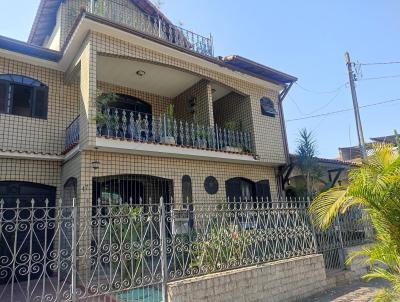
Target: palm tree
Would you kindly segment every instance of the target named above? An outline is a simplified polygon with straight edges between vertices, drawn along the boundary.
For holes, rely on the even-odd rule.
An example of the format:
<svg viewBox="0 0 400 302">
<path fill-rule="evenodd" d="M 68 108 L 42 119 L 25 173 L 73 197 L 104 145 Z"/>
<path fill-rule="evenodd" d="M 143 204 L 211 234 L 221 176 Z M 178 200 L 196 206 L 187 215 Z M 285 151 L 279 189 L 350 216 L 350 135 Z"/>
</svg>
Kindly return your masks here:
<svg viewBox="0 0 400 302">
<path fill-rule="evenodd" d="M 367 281 L 374 278 L 381 278 L 390 282 L 390 288 L 379 291 L 374 301 L 400 301 L 400 157 L 398 153 L 394 152 L 391 145 L 378 144 L 373 147 L 372 154 L 367 161 L 349 173 L 349 187 L 335 187 L 319 195 L 312 203 L 310 207 L 310 212 L 313 223 L 322 230 L 328 228 L 339 213 L 343 213 L 355 206 L 361 206 L 367 213 L 375 232 L 375 240 L 373 244 L 351 255 L 349 262 L 356 257 L 363 256 L 365 263 L 370 265 L 371 269 L 364 277 Z"/>
<path fill-rule="evenodd" d="M 306 129 L 302 129 L 299 133 L 298 145 L 296 152 L 297 157 L 296 164 L 300 169 L 305 178 L 306 184 L 306 195 L 311 197 L 312 193 L 312 188 L 313 178 L 319 177 L 319 166 L 315 156 L 316 154 L 316 143 L 312 136 L 312 132 L 310 132 Z"/>
</svg>

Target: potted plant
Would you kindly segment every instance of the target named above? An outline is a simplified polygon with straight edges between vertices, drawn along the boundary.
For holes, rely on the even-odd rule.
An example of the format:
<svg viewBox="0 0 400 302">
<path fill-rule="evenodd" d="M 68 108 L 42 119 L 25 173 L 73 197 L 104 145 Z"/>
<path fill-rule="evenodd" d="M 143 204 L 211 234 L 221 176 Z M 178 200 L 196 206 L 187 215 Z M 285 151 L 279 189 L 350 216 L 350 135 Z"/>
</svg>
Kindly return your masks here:
<svg viewBox="0 0 400 302">
<path fill-rule="evenodd" d="M 197 129 L 199 130 L 195 131 L 195 136 L 197 140 L 197 145 L 199 148 L 206 149 L 207 147 L 207 142 L 209 141 L 210 137 L 208 131 L 205 129 Z"/>
<path fill-rule="evenodd" d="M 166 144 L 175 145 L 176 143 L 175 139 L 173 135 L 174 127 L 174 106 L 173 104 L 169 104 L 166 109 L 166 111 L 163 115 L 162 124 L 161 126 L 163 130 L 160 136 L 161 143 Z"/>
<path fill-rule="evenodd" d="M 234 121 L 227 121 L 224 126 L 226 130 L 231 132 L 232 133 L 239 131 L 239 127 L 238 127 L 236 122 Z M 228 141 L 228 145 L 224 146 L 223 149 L 224 151 L 233 152 L 239 153 L 242 152 L 242 146 L 230 146 Z"/>
<path fill-rule="evenodd" d="M 116 122 L 114 118 L 110 118 L 110 117 L 107 112 L 107 108 L 111 102 L 116 101 L 117 97 L 117 95 L 116 94 L 112 92 L 104 93 L 100 90 L 97 91 L 96 102 L 96 114 L 94 118 L 94 119 L 96 123 L 97 134 L 101 135 L 102 133 L 103 127 L 105 126 L 107 127 L 106 131 L 111 131 L 115 130 L 115 128 Z"/>
</svg>

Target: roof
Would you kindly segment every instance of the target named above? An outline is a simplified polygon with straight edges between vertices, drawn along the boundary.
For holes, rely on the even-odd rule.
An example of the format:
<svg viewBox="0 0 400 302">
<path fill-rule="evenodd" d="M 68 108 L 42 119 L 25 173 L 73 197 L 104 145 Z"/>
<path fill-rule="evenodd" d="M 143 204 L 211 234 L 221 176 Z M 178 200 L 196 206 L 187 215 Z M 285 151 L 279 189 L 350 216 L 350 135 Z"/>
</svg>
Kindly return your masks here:
<svg viewBox="0 0 400 302">
<path fill-rule="evenodd" d="M 325 158 L 315 157 L 316 160 L 321 163 L 338 165 L 353 166 L 357 165 L 357 163 L 356 162 L 340 160 L 338 159 L 331 159 Z M 290 158 L 293 163 L 294 160 L 295 162 L 298 157 L 296 154 L 290 154 Z"/>
<path fill-rule="evenodd" d="M 46 37 L 50 35 L 55 25 L 56 21 L 57 11 L 63 0 L 41 0 L 28 38 L 28 43 L 40 46 L 45 42 Z M 172 24 L 168 19 L 151 1 L 147 0 L 130 0 L 137 6 L 145 13 L 152 16 L 159 16 L 167 22 L 167 23 Z"/>
<path fill-rule="evenodd" d="M 385 136 L 379 137 L 371 138 L 372 141 L 386 143 L 396 145 L 396 135 L 387 135 L 389 136 Z"/>
<path fill-rule="evenodd" d="M 221 58 L 222 62 L 223 61 L 228 65 L 233 66 L 244 71 L 244 72 L 260 76 L 268 79 L 280 84 L 288 84 L 297 81 L 297 78 L 264 65 L 260 64 L 256 62 L 240 56 L 238 55 L 232 55 Z"/>
<path fill-rule="evenodd" d="M 47 60 L 57 62 L 62 58 L 62 53 L 57 51 L 29 44 L 25 42 L 20 41 L 6 37 L 0 35 L 0 49 L 3 49 L 27 55 L 38 58 Z"/>
</svg>

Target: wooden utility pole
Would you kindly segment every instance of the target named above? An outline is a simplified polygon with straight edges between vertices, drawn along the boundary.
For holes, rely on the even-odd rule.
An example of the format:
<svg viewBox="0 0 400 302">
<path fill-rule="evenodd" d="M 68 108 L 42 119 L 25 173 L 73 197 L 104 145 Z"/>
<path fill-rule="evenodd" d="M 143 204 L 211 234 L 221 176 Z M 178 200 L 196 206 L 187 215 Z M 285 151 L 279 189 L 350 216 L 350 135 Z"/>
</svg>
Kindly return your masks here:
<svg viewBox="0 0 400 302">
<path fill-rule="evenodd" d="M 349 80 L 351 91 L 353 104 L 356 123 L 358 137 L 359 145 L 362 157 L 365 161 L 367 159 L 367 155 L 365 145 L 364 137 L 363 132 L 360 115 L 357 97 L 355 86 L 355 76 L 353 70 L 353 66 L 348 52 L 346 52 L 345 55 L 345 59 L 348 71 L 349 76 Z"/>
</svg>

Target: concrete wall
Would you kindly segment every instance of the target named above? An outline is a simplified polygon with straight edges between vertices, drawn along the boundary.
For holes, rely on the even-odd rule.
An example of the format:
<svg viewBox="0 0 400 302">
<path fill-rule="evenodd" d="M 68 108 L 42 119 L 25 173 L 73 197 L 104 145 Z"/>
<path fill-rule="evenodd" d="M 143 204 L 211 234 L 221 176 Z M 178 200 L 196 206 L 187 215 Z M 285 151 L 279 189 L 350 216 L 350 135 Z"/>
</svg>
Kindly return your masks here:
<svg viewBox="0 0 400 302">
<path fill-rule="evenodd" d="M 239 269 L 221 273 L 212 274 L 205 276 L 169 283 L 168 288 L 169 302 L 185 302 L 189 301 L 194 302 L 198 301 L 205 302 L 240 302 L 257 301 L 272 302 L 286 301 L 284 302 L 296 301 L 322 291 L 326 285 L 326 277 L 322 255 L 311 255 L 251 267 Z"/>
</svg>

